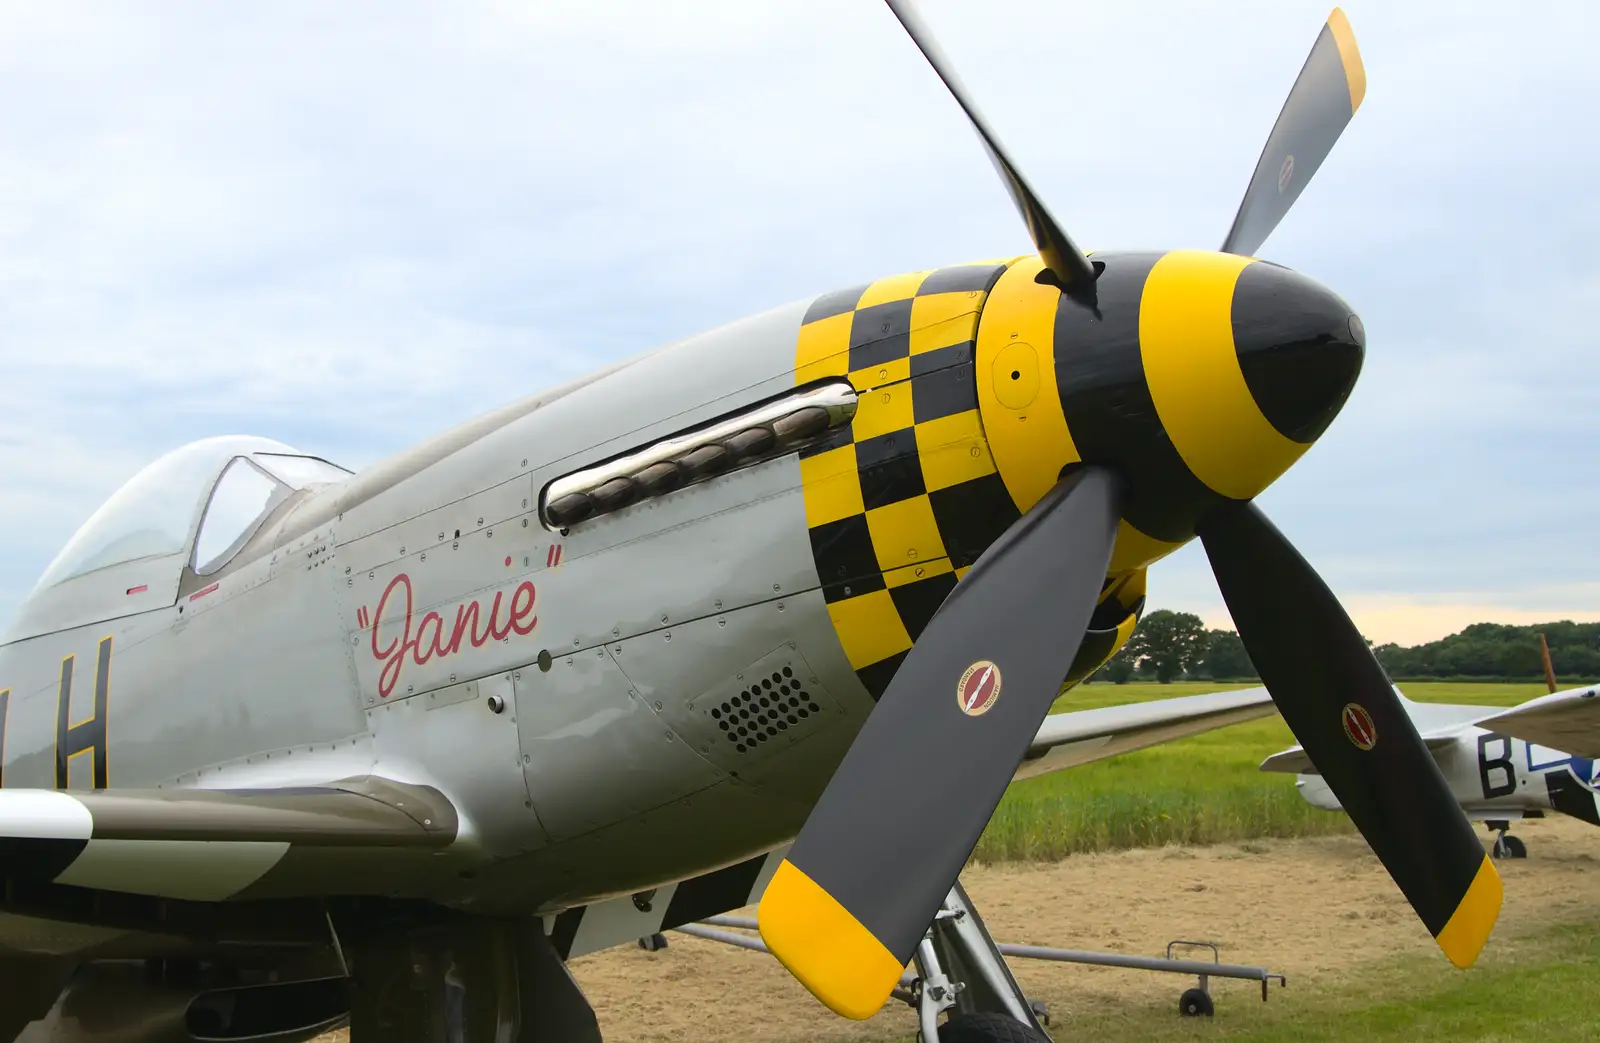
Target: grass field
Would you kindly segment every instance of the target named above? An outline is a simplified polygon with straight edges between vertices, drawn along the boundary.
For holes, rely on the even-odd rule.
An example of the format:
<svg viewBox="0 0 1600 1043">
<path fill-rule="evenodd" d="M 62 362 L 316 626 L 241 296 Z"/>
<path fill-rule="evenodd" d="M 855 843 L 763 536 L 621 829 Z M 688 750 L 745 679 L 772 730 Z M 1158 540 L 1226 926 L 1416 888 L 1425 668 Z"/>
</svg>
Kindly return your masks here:
<svg viewBox="0 0 1600 1043">
<path fill-rule="evenodd" d="M 1018 860 L 1051 861 L 1075 853 L 1167 844 L 1207 844 L 1270 837 L 1295 837 L 1349 831 L 1352 827 L 1345 815 L 1312 808 L 1295 793 L 1294 776 L 1258 771 L 1262 759 L 1296 743 L 1287 727 L 1277 715 L 1011 785 L 973 854 L 979 862 Z M 1078 686 L 1055 704 L 1054 713 L 1249 686 L 1244 684 L 1175 683 Z M 1409 698 L 1419 701 L 1510 706 L 1546 692 L 1540 684 L 1415 683 L 1400 686 Z"/>
<path fill-rule="evenodd" d="M 1591 1040 L 1600 1030 L 1600 1000 L 1593 985 L 1600 974 L 1600 922 L 1590 921 L 1549 926 L 1518 937 L 1500 937 L 1471 972 L 1458 972 L 1440 959 L 1401 958 L 1366 969 L 1357 979 L 1338 987 L 1298 993 L 1290 1003 L 1276 990 L 1267 1004 L 1243 990 L 1219 997 L 1217 1018 L 1192 1020 L 1176 1018 L 1170 1005 L 1128 1007 L 1115 1013 L 1084 1014 L 1071 1018 L 1070 1038 L 1113 1043 L 1176 1043 L 1199 1040 L 1260 1043 L 1290 1039 L 1303 1043 L 1330 1041 L 1449 1041 L 1453 1043 L 1523 1043 L 1530 1040 Z"/>
</svg>

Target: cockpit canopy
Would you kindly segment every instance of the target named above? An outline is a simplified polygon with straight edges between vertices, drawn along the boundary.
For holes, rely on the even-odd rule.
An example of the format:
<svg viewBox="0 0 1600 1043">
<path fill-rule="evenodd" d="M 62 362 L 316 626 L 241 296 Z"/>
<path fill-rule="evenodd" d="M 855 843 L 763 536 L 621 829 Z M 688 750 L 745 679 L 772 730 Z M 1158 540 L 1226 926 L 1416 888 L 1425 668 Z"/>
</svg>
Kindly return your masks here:
<svg viewBox="0 0 1600 1043">
<path fill-rule="evenodd" d="M 295 491 L 345 480 L 349 471 L 275 441 L 251 436 L 222 436 L 197 441 L 165 454 L 132 477 L 82 525 L 46 570 L 34 591 L 35 596 L 69 580 L 136 561 L 161 559 L 173 591 L 184 564 L 202 576 L 219 570 L 249 539 L 268 515 Z"/>
</svg>

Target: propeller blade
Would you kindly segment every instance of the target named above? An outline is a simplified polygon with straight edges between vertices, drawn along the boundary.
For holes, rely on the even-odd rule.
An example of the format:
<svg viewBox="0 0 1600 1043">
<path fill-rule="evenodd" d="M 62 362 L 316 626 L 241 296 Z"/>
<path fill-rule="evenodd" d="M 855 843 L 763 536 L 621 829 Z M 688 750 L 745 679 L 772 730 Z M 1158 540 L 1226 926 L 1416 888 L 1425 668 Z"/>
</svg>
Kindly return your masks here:
<svg viewBox="0 0 1600 1043">
<path fill-rule="evenodd" d="M 960 106 L 983 141 L 994 165 L 1004 181 L 1027 226 L 1038 252 L 1060 288 L 1071 298 L 1091 308 L 1095 305 L 1095 270 L 1086 257 L 1062 229 L 1007 155 L 998 138 L 975 106 L 953 67 L 920 17 L 912 0 L 886 0 L 887 4 Z"/>
<path fill-rule="evenodd" d="M 1201 538 L 1224 598 L 1249 655 L 1283 717 L 1310 758 L 1448 958 L 1458 967 L 1471 966 L 1493 928 L 1501 905 L 1502 882 L 1370 648 L 1318 574 L 1253 503 L 1238 503 L 1216 510 L 1201 527 Z"/>
<path fill-rule="evenodd" d="M 1284 217 L 1331 150 L 1363 99 L 1367 80 L 1356 42 L 1343 11 L 1335 7 L 1314 45 L 1268 139 L 1221 251 L 1252 257 Z"/>
<path fill-rule="evenodd" d="M 825 1005 L 847 1018 L 866 1019 L 883 1005 L 967 860 L 1067 675 L 1105 580 L 1119 515 L 1117 482 L 1108 471 L 1083 467 L 1063 479 L 981 556 L 929 622 L 850 748 L 759 902 L 759 931 L 773 954 Z"/>
</svg>

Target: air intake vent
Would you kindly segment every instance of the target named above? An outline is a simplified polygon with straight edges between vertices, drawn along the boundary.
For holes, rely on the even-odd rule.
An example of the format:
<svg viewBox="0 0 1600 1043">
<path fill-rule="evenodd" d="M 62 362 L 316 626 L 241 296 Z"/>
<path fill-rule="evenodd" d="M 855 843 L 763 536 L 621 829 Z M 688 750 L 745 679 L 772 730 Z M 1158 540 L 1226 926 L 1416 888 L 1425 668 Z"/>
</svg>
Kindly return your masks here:
<svg viewBox="0 0 1600 1043">
<path fill-rule="evenodd" d="M 699 696 L 687 700 L 684 707 L 692 716 L 683 722 L 683 733 L 709 758 L 731 771 L 780 754 L 843 716 L 842 709 L 795 647 L 785 644 Z"/>
<path fill-rule="evenodd" d="M 795 451 L 850 423 L 856 408 L 856 392 L 847 382 L 836 381 L 785 396 L 689 432 L 674 435 L 604 463 L 554 480 L 545 490 L 540 517 L 547 528 L 558 530 L 713 477 Z"/>
<path fill-rule="evenodd" d="M 796 677 L 791 667 L 785 665 L 781 670 L 761 678 L 721 703 L 707 708 L 706 712 L 717 724 L 725 739 L 740 755 L 776 739 L 791 728 L 799 729 L 802 723 L 821 713 L 822 708 L 805 689 L 800 678 Z"/>
</svg>

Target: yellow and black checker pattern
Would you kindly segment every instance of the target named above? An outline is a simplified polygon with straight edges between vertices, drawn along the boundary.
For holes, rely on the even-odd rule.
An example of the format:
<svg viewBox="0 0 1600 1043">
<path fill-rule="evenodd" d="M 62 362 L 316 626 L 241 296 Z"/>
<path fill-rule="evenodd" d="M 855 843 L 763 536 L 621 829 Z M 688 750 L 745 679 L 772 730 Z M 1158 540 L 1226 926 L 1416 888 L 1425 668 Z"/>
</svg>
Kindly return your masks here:
<svg viewBox="0 0 1600 1043">
<path fill-rule="evenodd" d="M 823 377 L 847 376 L 860 395 L 854 422 L 830 441 L 802 452 L 800 462 L 811 547 L 832 621 L 853 668 L 875 699 L 882 694 L 906 653 L 967 567 L 1021 515 L 997 472 L 979 418 L 973 355 L 983 300 L 1007 264 L 986 262 L 901 275 L 817 298 L 803 320 L 797 343 L 796 382 L 802 386 Z"/>
</svg>

